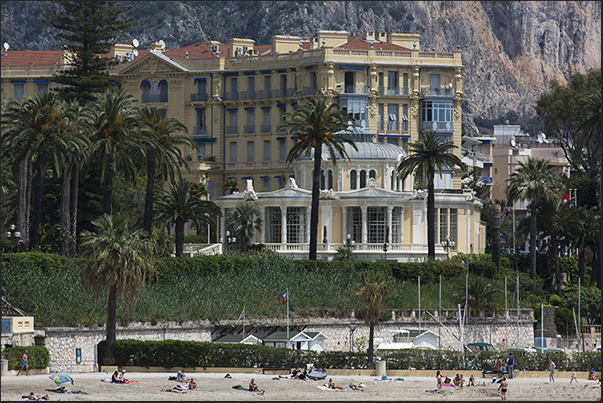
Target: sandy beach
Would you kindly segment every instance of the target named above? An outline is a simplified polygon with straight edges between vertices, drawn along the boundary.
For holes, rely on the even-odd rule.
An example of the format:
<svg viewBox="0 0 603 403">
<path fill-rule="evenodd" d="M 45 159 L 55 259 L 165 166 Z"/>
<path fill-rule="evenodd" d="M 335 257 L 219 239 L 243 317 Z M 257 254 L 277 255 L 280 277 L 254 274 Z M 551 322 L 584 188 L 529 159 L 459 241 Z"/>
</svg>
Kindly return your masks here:
<svg viewBox="0 0 603 403">
<path fill-rule="evenodd" d="M 224 373 L 201 373 L 191 374 L 197 383 L 200 390 L 183 393 L 161 392 L 162 388 L 173 388 L 178 383 L 167 379 L 176 373 L 127 373 L 127 379 L 139 381 L 141 384 L 123 385 L 100 382 L 111 376 L 107 373 L 71 373 L 75 385 L 65 384 L 67 390 L 83 390 L 89 394 L 56 393 L 56 386 L 47 375 L 13 376 L 2 376 L 1 401 L 24 401 L 23 396 L 33 392 L 40 395 L 48 394 L 51 400 L 72 401 L 182 401 L 193 400 L 216 401 L 294 401 L 356 400 L 449 401 L 459 400 L 486 401 L 501 401 L 498 384 L 492 384 L 491 379 L 478 377 L 475 381 L 486 382 L 486 386 L 466 387 L 461 390 L 452 386 L 437 390 L 435 377 L 404 377 L 402 381 L 379 381 L 373 376 L 329 376 L 324 381 L 299 381 L 268 374 L 233 373 L 229 380 Z M 516 378 L 509 381 L 507 400 L 558 401 L 596 401 L 601 399 L 601 390 L 592 388 L 596 382 L 580 379 L 580 384 L 570 384 L 568 378 L 560 378 L 553 384 L 542 378 Z M 363 391 L 350 391 L 322 390 L 317 386 L 325 383 L 331 377 L 337 385 L 364 382 L 366 386 Z M 252 376 L 265 393 L 261 394 L 232 388 L 237 385 L 247 386 Z"/>
</svg>

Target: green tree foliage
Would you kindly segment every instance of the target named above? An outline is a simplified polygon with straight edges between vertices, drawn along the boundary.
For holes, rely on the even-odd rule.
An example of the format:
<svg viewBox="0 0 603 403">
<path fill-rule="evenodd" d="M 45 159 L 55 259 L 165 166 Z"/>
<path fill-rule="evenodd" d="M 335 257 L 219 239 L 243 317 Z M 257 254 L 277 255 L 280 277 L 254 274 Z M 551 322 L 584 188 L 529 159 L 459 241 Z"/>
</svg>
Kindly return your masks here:
<svg viewBox="0 0 603 403">
<path fill-rule="evenodd" d="M 469 316 L 481 316 L 486 309 L 492 314 L 502 313 L 502 309 L 500 305 L 497 301 L 497 295 L 503 292 L 502 290 L 495 288 L 490 280 L 484 277 L 478 276 L 469 276 L 467 284 L 468 303 L 467 304 Z M 461 306 L 465 306 L 465 285 L 455 293 Z"/>
<path fill-rule="evenodd" d="M 536 158 L 532 157 L 528 157 L 527 162 L 519 161 L 519 166 L 508 178 L 508 183 L 507 192 L 509 200 L 530 200 L 530 207 L 530 277 L 533 281 L 536 277 L 537 206 L 539 201 L 546 202 L 553 202 L 561 199 L 561 178 L 547 167 L 549 160 Z M 531 289 L 533 294 L 536 290 L 536 286 L 533 282 Z"/>
<path fill-rule="evenodd" d="M 261 217 L 260 210 L 257 205 L 251 204 L 248 201 L 240 204 L 236 205 L 234 209 L 230 210 L 226 218 L 227 228 L 231 229 L 239 244 L 242 252 L 247 252 L 247 247 L 251 239 L 256 231 L 262 232 L 263 222 Z"/>
<path fill-rule="evenodd" d="M 373 270 L 360 273 L 361 280 L 351 297 L 357 301 L 355 310 L 356 316 L 361 316 L 369 327 L 369 340 L 367 362 L 367 368 L 374 368 L 373 353 L 374 355 L 374 328 L 378 323 L 385 306 L 385 299 L 390 295 L 394 293 L 395 289 L 389 285 L 383 273 Z"/>
<path fill-rule="evenodd" d="M 115 365 L 116 361 L 113 349 L 113 345 L 116 339 L 116 320 L 117 298 L 118 293 L 133 305 L 145 283 L 145 279 L 154 273 L 154 265 L 152 259 L 154 252 L 153 242 L 145 238 L 144 230 L 133 230 L 126 216 L 121 215 L 113 216 L 105 215 L 93 222 L 96 230 L 82 233 L 81 256 L 89 261 L 83 274 L 83 281 L 91 287 L 97 296 L 101 291 L 108 291 L 107 313 L 106 342 L 104 353 L 104 365 Z"/>
<path fill-rule="evenodd" d="M 564 152 L 566 157 L 573 168 L 584 173 L 590 179 L 598 180 L 600 176 L 600 161 L 601 157 L 600 136 L 600 105 L 601 69 L 591 71 L 586 74 L 577 73 L 572 76 L 567 86 L 563 86 L 556 80 L 552 80 L 550 85 L 551 91 L 541 96 L 536 103 L 536 111 L 539 117 L 544 120 L 546 134 L 550 137 L 555 138 Z M 598 113 L 596 94 L 599 90 L 598 107 Z M 597 118 L 599 123 L 597 127 Z"/>
<path fill-rule="evenodd" d="M 435 131 L 427 131 L 421 135 L 419 141 L 409 144 L 409 156 L 401 161 L 397 168 L 397 172 L 403 180 L 414 172 L 416 172 L 419 178 L 424 177 L 428 183 L 427 217 L 428 239 L 428 257 L 435 260 L 435 198 L 434 181 L 436 170 L 438 171 L 441 178 L 444 170 L 457 167 L 463 169 L 464 165 L 459 157 L 450 152 L 455 148 L 459 148 L 450 142 L 441 142 L 437 136 Z"/>
<path fill-rule="evenodd" d="M 222 216 L 222 210 L 212 201 L 206 201 L 194 196 L 190 194 L 191 183 L 182 178 L 173 182 L 169 182 L 169 190 L 162 190 L 162 193 L 156 198 L 155 207 L 155 212 L 158 221 L 166 225 L 175 224 L 175 235 L 176 257 L 182 257 L 184 238 L 184 224 L 190 221 L 195 228 L 200 231 L 203 225 L 211 224 L 211 217 Z"/>
<path fill-rule="evenodd" d="M 118 63 L 106 55 L 110 48 L 114 43 L 115 37 L 136 23 L 131 18 L 125 19 L 120 15 L 132 7 L 121 8 L 120 2 L 104 1 L 59 1 L 60 11 L 55 11 L 49 7 L 45 8 L 47 15 L 44 19 L 45 23 L 59 30 L 55 37 L 65 44 L 64 48 L 72 55 L 68 63 L 74 68 L 62 70 L 54 74 L 51 80 L 61 85 L 60 94 L 64 99 L 76 99 L 85 104 L 92 102 L 94 93 L 102 93 L 116 84 L 110 82 L 109 68 Z"/>
<path fill-rule="evenodd" d="M 596 323 L 601 317 L 601 290 L 594 286 L 589 286 L 585 287 L 583 285 L 580 289 L 580 314 L 587 319 L 587 323 L 592 324 Z M 578 313 L 578 287 L 568 287 L 562 300 L 561 306 L 570 310 L 574 308 L 577 317 Z"/>
<path fill-rule="evenodd" d="M 224 183 L 224 189 L 230 193 L 228 194 L 231 194 L 239 191 L 239 184 L 237 179 L 235 178 L 228 178 Z"/>
<path fill-rule="evenodd" d="M 316 260 L 318 229 L 321 164 L 324 151 L 331 157 L 331 162 L 335 165 L 338 158 L 349 158 L 344 145 L 348 144 L 357 151 L 357 146 L 348 134 L 342 134 L 358 125 L 353 124 L 353 119 L 335 103 L 328 105 L 325 99 L 320 98 L 296 107 L 293 113 L 285 113 L 280 116 L 288 120 L 280 122 L 277 126 L 277 130 L 284 129 L 291 134 L 296 135 L 298 140 L 289 152 L 286 160 L 287 164 L 291 164 L 303 155 L 310 157 L 313 151 L 312 194 L 310 223 L 309 260 Z"/>
</svg>

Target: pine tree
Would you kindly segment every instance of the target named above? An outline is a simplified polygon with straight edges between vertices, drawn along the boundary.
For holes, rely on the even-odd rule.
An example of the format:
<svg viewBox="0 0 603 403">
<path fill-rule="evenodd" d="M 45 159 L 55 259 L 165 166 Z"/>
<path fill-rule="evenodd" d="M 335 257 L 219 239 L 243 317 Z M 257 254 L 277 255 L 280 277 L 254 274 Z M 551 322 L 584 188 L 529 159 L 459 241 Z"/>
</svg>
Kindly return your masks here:
<svg viewBox="0 0 603 403">
<path fill-rule="evenodd" d="M 80 103 L 85 104 L 91 101 L 94 93 L 103 92 L 116 84 L 110 82 L 109 68 L 118 63 L 106 55 L 117 36 L 136 23 L 131 19 L 120 18 L 120 15 L 132 7 L 118 8 L 118 2 L 104 1 L 59 1 L 60 11 L 45 8 L 48 15 L 44 22 L 60 31 L 55 35 L 57 39 L 66 42 L 63 46 L 70 56 L 67 61 L 72 68 L 62 70 L 54 74 L 51 81 L 63 86 L 58 90 L 62 98 L 70 100 L 77 99 Z"/>
</svg>

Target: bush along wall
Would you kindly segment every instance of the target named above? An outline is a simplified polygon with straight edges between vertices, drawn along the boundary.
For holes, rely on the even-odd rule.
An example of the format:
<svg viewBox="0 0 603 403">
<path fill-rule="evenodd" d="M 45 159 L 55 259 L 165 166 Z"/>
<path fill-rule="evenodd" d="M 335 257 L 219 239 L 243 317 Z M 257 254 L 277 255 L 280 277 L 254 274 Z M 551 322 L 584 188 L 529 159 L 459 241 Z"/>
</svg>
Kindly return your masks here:
<svg viewBox="0 0 603 403">
<path fill-rule="evenodd" d="M 19 370 L 22 366 L 22 356 L 26 349 L 28 352 L 28 363 L 29 369 L 43 369 L 49 367 L 49 352 L 44 346 L 17 346 L 15 347 L 8 347 L 3 352 L 3 358 L 8 359 L 8 370 Z"/>
<path fill-rule="evenodd" d="M 243 368 L 262 367 L 269 364 L 288 364 L 294 367 L 303 367 L 311 362 L 316 368 L 333 369 L 367 369 L 367 353 L 358 353 L 326 351 L 320 353 L 313 351 L 269 347 L 260 345 L 226 344 L 220 343 L 172 340 L 158 341 L 145 341 L 124 339 L 115 341 L 114 350 L 118 366 L 140 366 L 148 368 L 154 366 L 169 368 L 193 368 L 224 367 Z M 460 351 L 438 350 L 419 350 L 412 349 L 383 354 L 375 358 L 387 361 L 387 369 L 448 370 L 480 370 L 495 367 L 495 361 L 500 352 L 468 352 L 463 355 Z M 570 370 L 587 371 L 592 368 L 601 372 L 601 354 L 596 352 L 570 354 L 556 353 L 523 353 L 518 358 L 516 370 L 543 371 L 548 367 L 548 358 L 553 359 L 559 371 Z M 105 340 L 98 344 L 98 364 L 102 365 Z"/>
</svg>

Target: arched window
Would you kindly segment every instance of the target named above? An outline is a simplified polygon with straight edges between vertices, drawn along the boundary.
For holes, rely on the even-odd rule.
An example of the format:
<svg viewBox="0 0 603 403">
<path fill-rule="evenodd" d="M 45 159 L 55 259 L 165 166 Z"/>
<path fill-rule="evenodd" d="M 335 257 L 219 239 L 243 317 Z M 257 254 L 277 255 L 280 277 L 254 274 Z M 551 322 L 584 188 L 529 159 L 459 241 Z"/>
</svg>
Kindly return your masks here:
<svg viewBox="0 0 603 403">
<path fill-rule="evenodd" d="M 150 102 L 151 87 L 149 81 L 145 80 L 143 80 L 140 87 L 142 90 L 142 103 L 146 103 Z"/>
<path fill-rule="evenodd" d="M 360 183 L 359 187 L 362 188 L 366 187 L 367 180 L 366 176 L 366 172 L 365 170 L 361 170 L 360 173 Z"/>
<path fill-rule="evenodd" d="M 376 181 L 376 170 L 373 169 L 369 171 L 369 178 L 375 179 Z"/>
<path fill-rule="evenodd" d="M 350 190 L 356 190 L 357 188 L 357 174 L 356 170 L 352 170 L 351 172 L 350 170 Z"/>
<path fill-rule="evenodd" d="M 162 79 L 159 83 L 159 92 L 158 90 L 159 96 L 159 102 L 168 102 L 168 88 L 167 81 L 163 80 Z"/>
<path fill-rule="evenodd" d="M 325 175 L 324 170 L 321 170 L 320 181 L 320 188 L 321 190 L 325 190 Z"/>
<path fill-rule="evenodd" d="M 327 189 L 333 189 L 333 170 L 329 169 L 327 175 Z"/>
<path fill-rule="evenodd" d="M 391 171 L 390 180 L 390 189 L 393 190 L 398 190 L 397 187 L 397 178 L 396 171 L 394 170 Z"/>
</svg>

